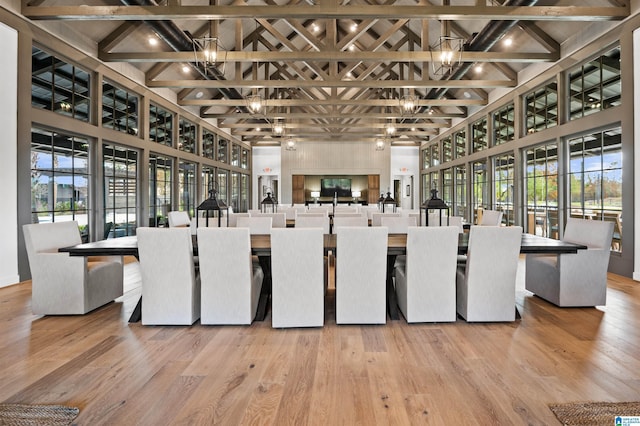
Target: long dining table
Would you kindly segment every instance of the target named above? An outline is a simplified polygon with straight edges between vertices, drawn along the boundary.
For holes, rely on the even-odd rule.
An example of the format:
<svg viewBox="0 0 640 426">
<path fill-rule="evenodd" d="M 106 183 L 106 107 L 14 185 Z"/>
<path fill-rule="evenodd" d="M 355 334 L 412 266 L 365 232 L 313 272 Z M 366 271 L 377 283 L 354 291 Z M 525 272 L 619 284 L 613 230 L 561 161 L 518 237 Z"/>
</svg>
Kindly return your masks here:
<svg viewBox="0 0 640 426">
<path fill-rule="evenodd" d="M 138 257 L 137 237 L 133 236 L 128 236 L 75 245 L 58 249 L 62 252 L 66 252 L 73 256 L 131 256 Z M 265 273 L 261 294 L 259 300 L 256 320 L 263 321 L 266 316 L 271 295 L 271 244 L 270 235 L 259 235 L 253 234 L 251 238 L 252 253 L 258 257 Z M 393 280 L 393 269 L 397 256 L 406 254 L 407 234 L 388 234 L 386 294 L 388 314 L 391 320 L 396 320 L 400 318 Z M 525 254 L 537 253 L 542 254 L 552 254 L 575 253 L 588 247 L 582 245 L 529 234 L 522 234 L 520 253 Z M 324 249 L 325 255 L 330 252 L 337 257 L 336 246 L 337 234 L 324 234 Z M 458 254 L 462 255 L 467 254 L 469 233 L 459 233 Z M 130 317 L 129 322 L 138 322 L 141 318 L 142 295 Z M 194 235 L 194 255 L 197 255 L 197 239 Z"/>
</svg>

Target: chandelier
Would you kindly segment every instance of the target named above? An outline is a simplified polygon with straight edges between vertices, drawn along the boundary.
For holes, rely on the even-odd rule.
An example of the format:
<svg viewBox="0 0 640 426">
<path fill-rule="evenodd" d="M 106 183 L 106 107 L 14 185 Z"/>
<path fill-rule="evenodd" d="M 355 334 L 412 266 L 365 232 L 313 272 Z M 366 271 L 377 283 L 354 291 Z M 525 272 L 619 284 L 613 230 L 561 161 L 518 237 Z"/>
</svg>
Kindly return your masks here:
<svg viewBox="0 0 640 426">
<path fill-rule="evenodd" d="M 279 118 L 275 118 L 272 124 L 272 136 L 276 137 L 280 137 L 284 136 L 285 132 L 284 120 Z"/>
<path fill-rule="evenodd" d="M 461 55 L 463 50 L 464 42 L 463 38 L 447 35 L 439 37 L 438 42 L 431 51 L 431 56 L 434 75 L 444 75 L 452 71 L 453 67 L 461 63 Z"/>
<path fill-rule="evenodd" d="M 401 111 L 401 116 L 411 116 L 416 114 L 418 109 L 418 103 L 415 97 L 409 95 L 405 95 L 400 98 L 399 103 Z"/>
<path fill-rule="evenodd" d="M 253 94 L 246 97 L 246 105 L 248 110 L 250 114 L 255 115 L 260 115 L 265 105 L 264 100 L 262 96 L 258 94 Z"/>
<path fill-rule="evenodd" d="M 295 151 L 296 149 L 296 144 L 295 140 L 291 137 L 289 137 L 286 142 L 285 149 L 288 151 Z"/>
<path fill-rule="evenodd" d="M 217 37 L 205 37 L 201 38 L 194 38 L 192 41 L 196 66 L 201 67 L 204 71 L 213 75 L 224 74 L 224 55 L 222 53 L 225 51 Z"/>
</svg>

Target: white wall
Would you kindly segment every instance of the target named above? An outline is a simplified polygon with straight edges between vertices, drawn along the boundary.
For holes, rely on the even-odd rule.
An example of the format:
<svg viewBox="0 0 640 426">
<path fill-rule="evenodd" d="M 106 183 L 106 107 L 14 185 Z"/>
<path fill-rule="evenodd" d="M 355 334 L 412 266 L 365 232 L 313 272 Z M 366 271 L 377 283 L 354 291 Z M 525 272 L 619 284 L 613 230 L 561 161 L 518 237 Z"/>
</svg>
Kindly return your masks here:
<svg viewBox="0 0 640 426">
<path fill-rule="evenodd" d="M 418 210 L 420 205 L 420 190 L 419 147 L 391 147 L 391 160 L 390 173 L 392 181 L 397 179 L 401 181 L 401 194 L 393 194 L 394 198 L 399 201 L 402 208 L 406 210 L 411 208 L 411 202 L 413 199 L 413 209 Z M 406 187 L 411 184 L 411 194 L 407 196 Z M 387 190 L 383 186 L 382 190 Z M 390 188 L 393 190 L 393 184 Z"/>
<path fill-rule="evenodd" d="M 19 282 L 18 265 L 18 230 L 16 225 L 18 221 L 17 214 L 17 50 L 18 36 L 16 31 L 0 23 L 0 44 L 3 48 L 3 59 L 0 63 L 0 114 L 0 156 L 3 160 L 0 170 L 0 199 L 3 203 L 0 207 L 0 223 L 4 224 L 0 241 L 0 287 L 2 287 Z"/>
<path fill-rule="evenodd" d="M 281 172 L 281 147 L 254 147 L 252 150 L 252 199 L 251 208 L 255 209 L 259 208 L 262 194 L 261 188 L 258 187 L 258 180 L 261 175 L 263 178 L 263 184 L 272 187 L 271 181 L 275 179 L 279 179 Z M 282 187 L 280 183 L 279 188 L 280 193 L 276 194 L 277 199 L 282 203 Z M 290 204 L 290 195 L 289 202 Z"/>
</svg>

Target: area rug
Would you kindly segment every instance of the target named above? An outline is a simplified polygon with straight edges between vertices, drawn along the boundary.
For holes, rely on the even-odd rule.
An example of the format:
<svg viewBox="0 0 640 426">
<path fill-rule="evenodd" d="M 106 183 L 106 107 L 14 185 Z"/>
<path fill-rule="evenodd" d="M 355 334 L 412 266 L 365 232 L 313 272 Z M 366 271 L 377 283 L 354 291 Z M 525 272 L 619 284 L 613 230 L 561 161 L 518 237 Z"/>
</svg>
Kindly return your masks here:
<svg viewBox="0 0 640 426">
<path fill-rule="evenodd" d="M 552 404 L 548 406 L 563 425 L 586 425 L 590 426 L 607 425 L 611 426 L 616 425 L 616 418 L 622 416 L 640 416 L 640 402 L 622 402 L 618 403 L 602 402 L 580 402 L 576 403 Z"/>
<path fill-rule="evenodd" d="M 79 413 L 79 408 L 56 405 L 38 405 L 16 404 L 0 404 L 0 425 L 7 426 L 65 426 L 70 425 Z"/>
</svg>

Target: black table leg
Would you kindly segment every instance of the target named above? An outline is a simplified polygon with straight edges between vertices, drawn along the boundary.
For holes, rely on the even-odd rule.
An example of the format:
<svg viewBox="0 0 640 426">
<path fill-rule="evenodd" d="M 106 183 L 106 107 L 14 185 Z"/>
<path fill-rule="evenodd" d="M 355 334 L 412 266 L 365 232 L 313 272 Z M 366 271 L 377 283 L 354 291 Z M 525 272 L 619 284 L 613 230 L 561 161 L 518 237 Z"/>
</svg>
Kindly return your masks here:
<svg viewBox="0 0 640 426">
<path fill-rule="evenodd" d="M 387 272 L 386 291 L 386 295 L 388 311 L 389 316 L 391 320 L 399 320 L 399 314 L 398 310 L 397 301 L 393 279 L 394 267 L 396 260 L 397 255 L 391 255 L 391 254 L 387 256 Z"/>
<path fill-rule="evenodd" d="M 140 296 L 140 298 L 137 303 L 129 319 L 130 324 L 131 323 L 133 322 L 137 322 L 141 321 L 141 312 L 142 300 L 142 296 Z"/>
<path fill-rule="evenodd" d="M 257 321 L 264 321 L 265 318 L 268 311 L 269 303 L 271 295 L 272 280 L 271 275 L 271 256 L 259 256 L 258 258 L 264 274 L 261 292 L 259 298 L 257 311 L 255 319 Z"/>
</svg>

